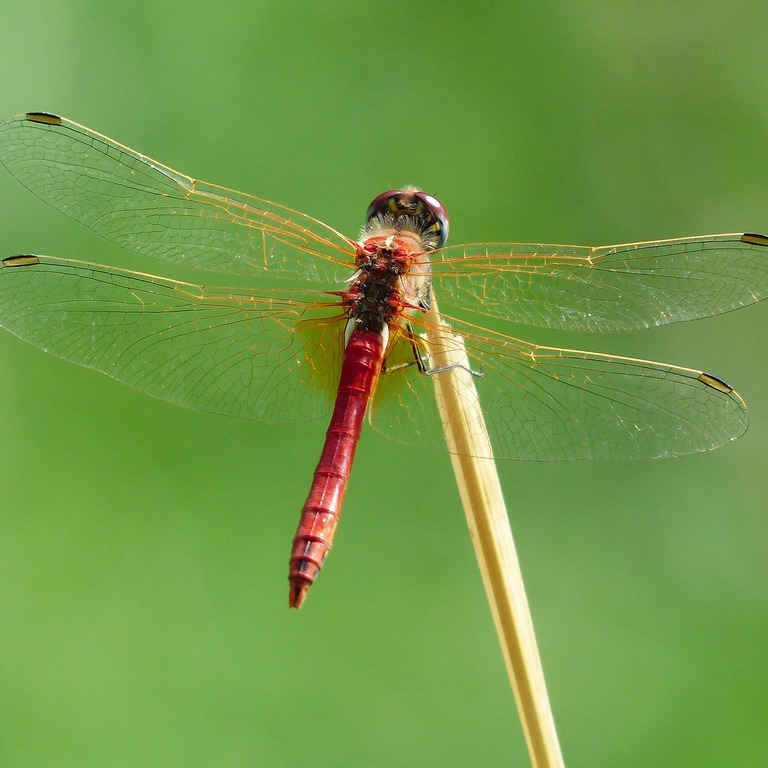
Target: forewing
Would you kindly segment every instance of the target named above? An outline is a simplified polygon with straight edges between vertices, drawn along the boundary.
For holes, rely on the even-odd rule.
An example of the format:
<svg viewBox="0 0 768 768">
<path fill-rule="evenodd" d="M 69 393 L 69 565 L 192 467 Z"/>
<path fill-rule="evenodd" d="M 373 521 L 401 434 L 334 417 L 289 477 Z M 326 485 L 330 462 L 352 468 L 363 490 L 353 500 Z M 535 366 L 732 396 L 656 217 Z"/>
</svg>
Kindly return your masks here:
<svg viewBox="0 0 768 768">
<path fill-rule="evenodd" d="M 444 305 L 515 322 L 556 329 L 586 331 L 626 331 L 715 315 L 753 303 L 768 296 L 768 237 L 751 234 L 726 234 L 598 247 L 524 244 L 491 244 L 459 245 L 441 249 L 433 255 L 432 274 L 438 297 Z"/>
<path fill-rule="evenodd" d="M 338 305 L 320 303 L 315 292 L 300 291 L 254 294 L 222 288 L 208 288 L 163 278 L 76 261 L 44 256 L 18 256 L 5 259 L 0 270 L 0 326 L 57 357 L 97 370 L 155 397 L 208 412 L 272 422 L 299 422 L 329 413 L 339 375 L 342 348 L 343 320 Z"/>
<path fill-rule="evenodd" d="M 293 279 L 330 286 L 347 278 L 354 269 L 354 243 L 326 225 L 310 217 L 274 203 L 191 178 L 91 130 L 66 119 L 40 113 L 31 113 L 0 122 L 0 161 L 21 183 L 50 205 L 122 247 L 167 262 L 233 275 L 263 273 L 282 279 Z"/>
<path fill-rule="evenodd" d="M 479 332 L 471 326 L 452 319 L 453 330 L 464 337 L 470 365 L 496 458 L 542 461 L 649 458 L 686 454 L 712 449 L 739 437 L 747 427 L 747 410 L 741 398 L 726 383 L 704 372 L 655 362 L 582 351 L 539 346 L 508 337 Z M 446 447 L 432 379 L 450 377 L 453 371 L 421 373 L 416 365 L 398 368 L 383 377 L 370 415 L 373 427 L 399 441 L 434 448 Z M 448 451 L 458 450 L 449 444 Z"/>
</svg>

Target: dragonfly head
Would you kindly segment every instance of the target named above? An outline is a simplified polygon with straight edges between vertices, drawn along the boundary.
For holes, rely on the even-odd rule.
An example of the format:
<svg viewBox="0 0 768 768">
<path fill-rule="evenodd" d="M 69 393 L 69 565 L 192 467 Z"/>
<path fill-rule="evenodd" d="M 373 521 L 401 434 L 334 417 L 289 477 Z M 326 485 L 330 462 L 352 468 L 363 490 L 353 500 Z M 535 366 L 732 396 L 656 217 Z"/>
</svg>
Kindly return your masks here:
<svg viewBox="0 0 768 768">
<path fill-rule="evenodd" d="M 372 202 L 367 211 L 363 239 L 379 234 L 406 232 L 418 235 L 426 252 L 442 247 L 446 242 L 449 231 L 449 220 L 446 210 L 436 198 L 414 187 L 407 187 L 401 190 L 391 190 L 378 195 Z"/>
</svg>

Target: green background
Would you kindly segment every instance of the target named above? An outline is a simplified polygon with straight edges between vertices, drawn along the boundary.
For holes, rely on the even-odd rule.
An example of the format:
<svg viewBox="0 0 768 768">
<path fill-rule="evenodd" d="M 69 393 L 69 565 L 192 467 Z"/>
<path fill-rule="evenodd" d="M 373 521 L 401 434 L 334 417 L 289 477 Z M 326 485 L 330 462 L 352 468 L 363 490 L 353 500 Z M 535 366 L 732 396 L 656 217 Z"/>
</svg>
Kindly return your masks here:
<svg viewBox="0 0 768 768">
<path fill-rule="evenodd" d="M 286 558 L 326 425 L 271 427 L 191 412 L 145 397 L 92 372 L 56 361 L 3 332 L 0 351 L 0 766 L 21 766 L 526 766 L 525 746 L 447 456 L 404 448 L 365 431 L 333 555 L 300 614 L 287 610 Z M 719 232 L 768 230 L 768 4 L 752 2 L 310 2 L 52 2 L 9 0 L 0 18 L 0 113 L 43 110 L 61 113 L 192 175 L 282 202 L 355 236 L 369 200 L 383 189 L 414 182 L 440 197 L 452 215 L 452 241 L 505 240 L 600 244 Z M 713 372 L 735 385 L 751 407 L 751 429 L 738 443 L 712 453 L 655 463 L 505 464 L 501 472 L 565 759 L 568 766 L 765 766 L 768 753 L 767 538 L 768 395 L 765 382 L 768 305 L 712 319 L 623 336 L 528 334 L 530 339 L 659 359 Z M 0 256 L 32 251 L 125 265 L 123 253 L 46 207 L 4 173 L 0 175 Z"/>
</svg>

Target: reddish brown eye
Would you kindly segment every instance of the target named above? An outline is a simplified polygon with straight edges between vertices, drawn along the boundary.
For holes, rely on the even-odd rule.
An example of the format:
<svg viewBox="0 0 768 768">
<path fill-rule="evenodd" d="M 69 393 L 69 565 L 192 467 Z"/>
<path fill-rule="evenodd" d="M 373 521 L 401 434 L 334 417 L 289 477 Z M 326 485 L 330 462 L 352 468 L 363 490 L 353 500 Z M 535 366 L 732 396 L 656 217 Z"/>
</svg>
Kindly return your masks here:
<svg viewBox="0 0 768 768">
<path fill-rule="evenodd" d="M 380 194 L 372 200 L 366 212 L 365 220 L 366 224 L 376 215 L 388 210 L 390 207 L 390 201 L 397 196 L 401 194 L 401 190 L 390 190 Z"/>
<path fill-rule="evenodd" d="M 401 190 L 390 190 L 380 194 L 371 202 L 366 214 L 366 228 L 374 221 L 391 221 L 395 227 L 418 232 L 424 239 L 426 247 L 431 250 L 443 246 L 447 240 L 449 229 L 449 219 L 444 206 L 433 196 L 421 191 L 414 187 L 408 187 Z"/>
<path fill-rule="evenodd" d="M 446 209 L 438 199 L 431 195 L 418 190 L 415 194 L 429 210 L 434 218 L 437 224 L 439 235 L 439 241 L 437 247 L 441 247 L 446 243 L 449 233 L 449 219 Z"/>
</svg>

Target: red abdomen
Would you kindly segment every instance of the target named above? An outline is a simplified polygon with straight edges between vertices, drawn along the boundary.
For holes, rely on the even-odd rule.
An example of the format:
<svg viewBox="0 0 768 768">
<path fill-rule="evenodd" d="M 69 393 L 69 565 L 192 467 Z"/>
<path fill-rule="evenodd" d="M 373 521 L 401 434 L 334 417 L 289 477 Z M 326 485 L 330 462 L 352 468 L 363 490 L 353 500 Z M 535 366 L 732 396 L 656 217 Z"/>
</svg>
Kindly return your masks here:
<svg viewBox="0 0 768 768">
<path fill-rule="evenodd" d="M 303 507 L 291 554 L 289 576 L 289 606 L 299 608 L 309 588 L 314 581 L 332 544 L 367 406 L 381 368 L 384 350 L 382 334 L 374 331 L 357 330 L 352 333 L 346 347 L 335 405 L 321 456 L 315 472 L 310 492 Z"/>
</svg>

